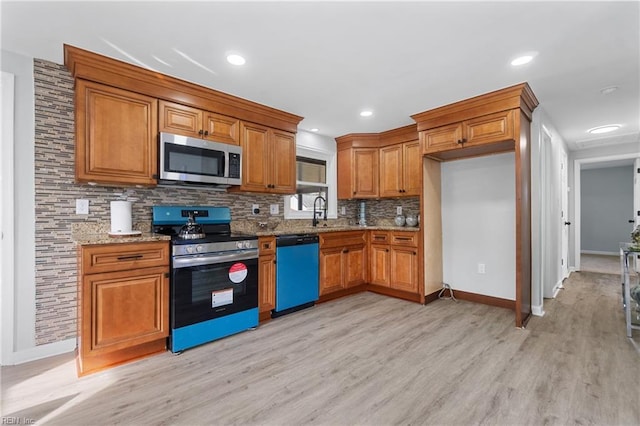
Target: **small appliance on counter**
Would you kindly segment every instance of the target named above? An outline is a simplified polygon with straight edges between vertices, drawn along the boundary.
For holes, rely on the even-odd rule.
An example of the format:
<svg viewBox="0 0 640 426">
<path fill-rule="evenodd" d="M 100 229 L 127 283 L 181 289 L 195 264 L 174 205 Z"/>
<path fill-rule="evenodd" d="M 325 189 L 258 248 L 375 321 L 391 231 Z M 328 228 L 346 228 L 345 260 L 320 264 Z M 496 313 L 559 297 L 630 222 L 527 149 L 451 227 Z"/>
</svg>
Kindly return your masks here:
<svg viewBox="0 0 640 426">
<path fill-rule="evenodd" d="M 110 215 L 111 223 L 109 235 L 113 237 L 141 235 L 141 231 L 136 231 L 132 230 L 132 203 L 129 201 L 110 201 Z"/>
<path fill-rule="evenodd" d="M 232 234 L 230 228 L 231 216 L 229 207 L 189 206 L 153 206 L 153 232 L 171 236 L 170 317 L 169 349 L 175 353 L 258 326 L 258 307 L 258 245 L 257 236 Z"/>
</svg>

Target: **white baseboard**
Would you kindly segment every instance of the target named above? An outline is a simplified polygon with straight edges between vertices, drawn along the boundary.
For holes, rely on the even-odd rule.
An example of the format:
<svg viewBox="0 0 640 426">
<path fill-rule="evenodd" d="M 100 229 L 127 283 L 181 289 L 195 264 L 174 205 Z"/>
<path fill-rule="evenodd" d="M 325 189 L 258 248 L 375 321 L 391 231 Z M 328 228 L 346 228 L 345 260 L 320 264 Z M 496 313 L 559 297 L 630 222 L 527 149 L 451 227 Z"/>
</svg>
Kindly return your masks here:
<svg viewBox="0 0 640 426">
<path fill-rule="evenodd" d="M 532 315 L 541 317 L 544 316 L 545 313 L 543 309 L 543 305 L 532 305 Z"/>
<path fill-rule="evenodd" d="M 581 254 L 586 254 L 603 255 L 607 255 L 618 256 L 619 254 L 619 252 L 600 251 L 586 250 L 581 250 Z"/>
<path fill-rule="evenodd" d="M 74 351 L 77 344 L 76 338 L 58 342 L 37 346 L 16 352 L 10 353 L 10 359 L 6 360 L 3 360 L 3 365 L 15 365 L 37 360 Z"/>
<path fill-rule="evenodd" d="M 559 291 L 560 290 L 564 288 L 563 286 L 563 282 L 562 280 L 557 282 L 553 289 L 553 298 L 556 298 Z"/>
</svg>

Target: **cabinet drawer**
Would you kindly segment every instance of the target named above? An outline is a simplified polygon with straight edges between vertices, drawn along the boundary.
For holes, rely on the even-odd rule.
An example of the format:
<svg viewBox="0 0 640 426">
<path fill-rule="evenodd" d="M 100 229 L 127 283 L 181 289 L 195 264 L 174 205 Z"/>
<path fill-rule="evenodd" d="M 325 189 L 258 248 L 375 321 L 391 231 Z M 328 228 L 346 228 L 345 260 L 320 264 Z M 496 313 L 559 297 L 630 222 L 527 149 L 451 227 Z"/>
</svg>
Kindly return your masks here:
<svg viewBox="0 0 640 426">
<path fill-rule="evenodd" d="M 343 232 L 319 233 L 320 245 L 320 249 L 325 248 L 340 247 L 356 245 L 362 245 L 366 243 L 365 231 L 347 231 Z"/>
<path fill-rule="evenodd" d="M 393 232 L 391 235 L 391 244 L 396 245 L 414 247 L 418 246 L 418 232 Z"/>
<path fill-rule="evenodd" d="M 107 244 L 81 247 L 82 274 L 87 274 L 118 271 L 160 266 L 169 266 L 169 245 L 168 241 L 160 241 L 162 242 L 129 243 Z"/>
<path fill-rule="evenodd" d="M 390 239 L 389 236 L 389 232 L 385 231 L 371 231 L 370 242 L 372 244 L 389 244 Z"/>
<path fill-rule="evenodd" d="M 259 237 L 258 241 L 259 253 L 260 256 L 272 254 L 275 254 L 275 236 L 270 236 L 266 237 Z"/>
</svg>

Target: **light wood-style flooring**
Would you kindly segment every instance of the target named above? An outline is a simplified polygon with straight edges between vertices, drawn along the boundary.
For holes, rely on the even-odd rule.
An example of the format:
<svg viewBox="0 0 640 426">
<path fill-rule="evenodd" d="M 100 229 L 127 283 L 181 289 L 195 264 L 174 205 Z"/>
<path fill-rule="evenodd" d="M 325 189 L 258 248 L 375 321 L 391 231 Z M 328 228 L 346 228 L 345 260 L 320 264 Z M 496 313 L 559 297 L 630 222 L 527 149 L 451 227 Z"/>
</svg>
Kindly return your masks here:
<svg viewBox="0 0 640 426">
<path fill-rule="evenodd" d="M 640 332 L 631 339 L 625 337 L 623 314 L 620 303 L 620 284 L 618 276 L 586 272 L 573 273 L 556 299 L 545 301 L 546 316 L 533 318 L 526 329 L 515 329 L 513 311 L 461 301 L 440 300 L 426 306 L 369 293 L 358 294 L 285 316 L 252 330 L 175 355 L 166 353 L 78 379 L 71 354 L 2 369 L 2 415 L 37 420 L 37 424 L 82 425 L 124 424 L 129 425 L 247 425 L 460 425 L 483 424 L 510 425 L 574 424 L 593 425 L 640 425 Z"/>
</svg>

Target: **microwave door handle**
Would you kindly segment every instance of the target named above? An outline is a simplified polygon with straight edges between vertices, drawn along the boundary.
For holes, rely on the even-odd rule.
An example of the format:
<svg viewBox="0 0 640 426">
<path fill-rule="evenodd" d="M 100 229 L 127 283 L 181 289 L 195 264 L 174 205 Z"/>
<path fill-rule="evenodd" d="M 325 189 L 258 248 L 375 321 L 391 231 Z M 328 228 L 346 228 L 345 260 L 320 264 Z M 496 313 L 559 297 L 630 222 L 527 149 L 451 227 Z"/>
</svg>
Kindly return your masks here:
<svg viewBox="0 0 640 426">
<path fill-rule="evenodd" d="M 223 176 L 223 177 L 228 178 L 229 172 L 226 166 L 229 162 L 228 160 L 229 154 L 230 156 L 229 151 L 225 151 L 224 155 L 222 157 L 222 170 L 224 171 Z"/>
</svg>

